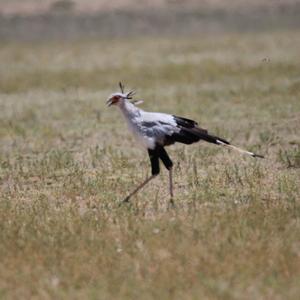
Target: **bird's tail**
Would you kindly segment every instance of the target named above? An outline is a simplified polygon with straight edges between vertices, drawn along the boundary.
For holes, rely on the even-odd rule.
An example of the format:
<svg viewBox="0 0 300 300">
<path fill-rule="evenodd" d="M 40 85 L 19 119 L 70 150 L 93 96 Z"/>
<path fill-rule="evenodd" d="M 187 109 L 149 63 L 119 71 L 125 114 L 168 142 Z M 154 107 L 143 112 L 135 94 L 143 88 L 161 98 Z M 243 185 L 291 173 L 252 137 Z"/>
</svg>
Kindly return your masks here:
<svg viewBox="0 0 300 300">
<path fill-rule="evenodd" d="M 262 158 L 264 158 L 264 156 L 245 150 L 230 144 L 231 143 L 222 138 L 208 134 L 208 132 L 207 131 L 202 129 L 203 128 L 194 128 L 193 133 L 196 133 L 199 138 L 208 142 L 212 143 L 231 149 L 239 152 L 245 154 L 249 155 L 253 157 Z"/>
<path fill-rule="evenodd" d="M 169 144 L 173 143 L 174 141 L 186 144 L 191 144 L 197 142 L 201 140 L 228 148 L 232 149 L 241 153 L 249 155 L 253 157 L 262 158 L 264 158 L 264 156 L 245 150 L 230 144 L 231 143 L 222 138 L 209 134 L 207 130 L 196 126 L 191 128 L 186 127 L 184 128 L 182 127 L 179 133 L 174 133 L 172 136 L 173 139 Z"/>
<path fill-rule="evenodd" d="M 262 158 L 264 158 L 264 156 L 245 150 L 230 144 L 231 143 L 225 143 L 222 141 L 218 139 L 216 141 L 218 145 L 224 146 L 224 147 L 232 149 L 241 153 L 249 155 L 253 157 Z"/>
</svg>

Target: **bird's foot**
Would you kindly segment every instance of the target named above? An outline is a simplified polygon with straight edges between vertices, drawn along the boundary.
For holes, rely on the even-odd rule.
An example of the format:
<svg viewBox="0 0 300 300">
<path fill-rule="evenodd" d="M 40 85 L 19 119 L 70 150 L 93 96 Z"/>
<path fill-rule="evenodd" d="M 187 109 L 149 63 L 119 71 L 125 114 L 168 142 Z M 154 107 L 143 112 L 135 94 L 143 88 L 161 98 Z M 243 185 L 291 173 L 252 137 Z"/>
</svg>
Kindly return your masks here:
<svg viewBox="0 0 300 300">
<path fill-rule="evenodd" d="M 128 195 L 122 202 L 124 203 L 128 203 L 130 198 Z"/>
<path fill-rule="evenodd" d="M 129 203 L 129 201 L 130 197 L 128 196 L 122 200 L 119 204 L 120 207 L 121 205 Z"/>
<path fill-rule="evenodd" d="M 169 204 L 168 208 L 170 208 L 174 209 L 176 206 L 174 201 L 173 198 L 170 198 Z"/>
</svg>

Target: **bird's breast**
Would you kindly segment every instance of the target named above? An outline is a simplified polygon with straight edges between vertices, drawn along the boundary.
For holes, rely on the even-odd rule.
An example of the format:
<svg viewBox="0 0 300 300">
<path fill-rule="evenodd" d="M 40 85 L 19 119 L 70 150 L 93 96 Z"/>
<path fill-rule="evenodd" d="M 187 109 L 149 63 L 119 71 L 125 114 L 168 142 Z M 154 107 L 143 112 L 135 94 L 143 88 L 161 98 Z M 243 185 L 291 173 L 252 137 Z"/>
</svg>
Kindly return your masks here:
<svg viewBox="0 0 300 300">
<path fill-rule="evenodd" d="M 148 136 L 143 127 L 141 124 L 140 120 L 136 119 L 131 119 L 133 120 L 127 120 L 127 124 L 130 131 L 133 135 L 136 140 L 141 147 L 148 149 L 154 149 L 155 145 L 155 140 L 153 137 L 149 136 Z"/>
</svg>

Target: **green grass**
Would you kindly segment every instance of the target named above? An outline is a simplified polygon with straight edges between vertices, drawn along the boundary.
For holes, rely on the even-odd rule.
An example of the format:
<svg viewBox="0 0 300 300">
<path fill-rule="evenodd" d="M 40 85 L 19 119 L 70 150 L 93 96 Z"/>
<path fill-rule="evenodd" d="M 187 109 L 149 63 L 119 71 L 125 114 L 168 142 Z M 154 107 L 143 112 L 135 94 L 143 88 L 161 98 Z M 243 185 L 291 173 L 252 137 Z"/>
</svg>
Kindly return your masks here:
<svg viewBox="0 0 300 300">
<path fill-rule="evenodd" d="M 188 38 L 107 40 L 60 43 L 1 43 L 0 51 L 0 298 L 7 299 L 264 299 L 298 299 L 300 292 L 300 159 L 300 76 L 300 44 L 299 31 L 258 34 L 228 34 L 210 37 Z M 240 146 L 265 155 L 266 160 L 257 160 L 204 143 L 190 146 L 177 145 L 168 149 L 174 163 L 176 209 L 168 209 L 167 175 L 165 171 L 133 199 L 131 205 L 119 207 L 120 200 L 139 182 L 149 174 L 150 168 L 146 152 L 133 147 L 133 142 L 117 109 L 105 107 L 105 99 L 115 90 L 120 79 L 129 88 L 136 88 L 146 110 L 163 111 L 196 119 L 202 126 Z"/>
</svg>

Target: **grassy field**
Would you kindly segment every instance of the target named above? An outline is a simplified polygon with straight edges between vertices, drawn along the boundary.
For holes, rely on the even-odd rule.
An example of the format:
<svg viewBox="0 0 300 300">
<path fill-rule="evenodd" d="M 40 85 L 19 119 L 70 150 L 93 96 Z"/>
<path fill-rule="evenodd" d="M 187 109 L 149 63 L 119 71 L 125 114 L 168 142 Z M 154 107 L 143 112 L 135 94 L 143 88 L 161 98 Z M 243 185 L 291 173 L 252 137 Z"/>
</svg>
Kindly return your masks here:
<svg viewBox="0 0 300 300">
<path fill-rule="evenodd" d="M 300 66 L 300 31 L 257 34 L 229 34 L 172 39 L 160 38 L 65 42 L 48 42 L 32 44 L 9 42 L 0 44 L 0 299 L 299 299 L 300 291 Z M 151 172 L 147 154 L 133 147 L 133 142 L 117 109 L 104 107 L 109 94 L 118 90 L 117 84 L 120 79 L 130 88 L 136 88 L 146 110 L 169 112 L 198 120 L 200 125 L 240 146 L 265 155 L 266 160 L 256 160 L 209 144 L 177 145 L 168 149 L 175 164 L 175 209 L 168 209 L 167 175 L 165 171 L 132 200 L 132 205 L 119 207 L 120 200 Z"/>
</svg>

